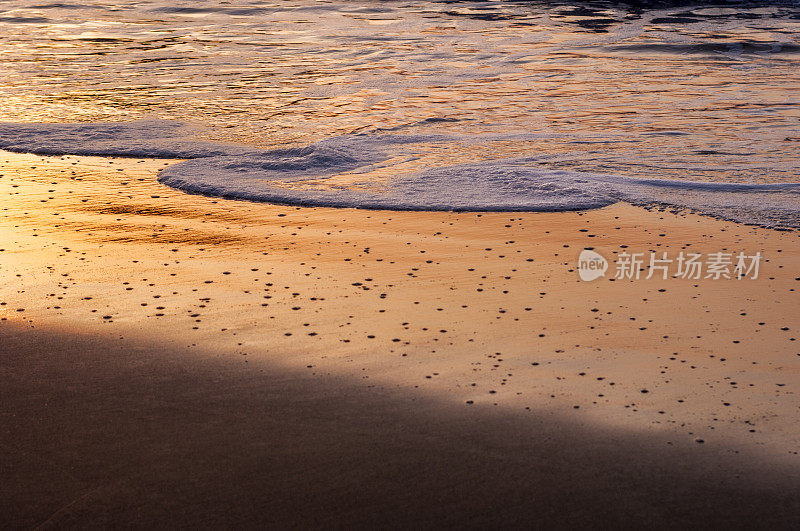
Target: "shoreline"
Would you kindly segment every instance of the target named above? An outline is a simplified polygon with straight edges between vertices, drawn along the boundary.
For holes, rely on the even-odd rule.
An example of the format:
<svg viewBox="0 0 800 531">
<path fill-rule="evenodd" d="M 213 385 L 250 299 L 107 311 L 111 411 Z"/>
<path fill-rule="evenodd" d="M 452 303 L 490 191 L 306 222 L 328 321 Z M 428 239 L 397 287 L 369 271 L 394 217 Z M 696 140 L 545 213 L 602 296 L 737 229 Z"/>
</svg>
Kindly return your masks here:
<svg viewBox="0 0 800 531">
<path fill-rule="evenodd" d="M 390 212 L 510 213 L 587 211 L 622 203 L 646 208 L 697 213 L 718 219 L 768 228 L 797 229 L 799 182 L 752 182 L 649 178 L 545 168 L 527 158 L 509 157 L 453 161 L 439 152 L 409 157 L 402 151 L 392 154 L 383 152 L 383 146 L 421 143 L 419 137 L 397 137 L 392 141 L 346 136 L 333 137 L 298 148 L 271 149 L 195 139 L 188 125 L 169 121 L 47 124 L 0 123 L 0 145 L 6 152 L 55 157 L 83 156 L 85 160 L 101 157 L 146 161 L 167 160 L 156 176 L 158 182 L 185 193 L 227 200 L 240 200 L 302 208 L 335 208 Z M 416 148 L 430 151 L 432 146 Z"/>
<path fill-rule="evenodd" d="M 13 527 L 49 523 L 146 525 L 170 516 L 172 524 L 332 524 L 338 518 L 360 527 L 504 522 L 591 525 L 738 524 L 747 520 L 797 526 L 798 502 L 788 494 L 800 481 L 800 425 L 797 420 L 800 355 L 797 344 L 800 255 L 798 235 L 697 216 L 619 204 L 595 210 L 549 213 L 466 213 L 307 208 L 223 200 L 180 192 L 156 183 L 154 174 L 169 161 L 66 156 L 48 157 L 0 153 L 0 192 L 6 200 L 0 215 L 0 332 L 6 388 L 4 441 L 15 448 L 5 466 L 15 485 L 37 476 L 27 487 L 10 487 L 3 499 L 28 501 L 30 508 L 2 510 Z M 622 252 L 762 252 L 765 258 L 757 280 L 652 279 L 580 282 L 576 270 L 578 252 L 588 246 L 612 259 Z M 204 459 L 195 465 L 179 448 L 187 440 Z M 300 489 L 310 488 L 315 510 L 303 514 Z M 368 496 L 367 513 L 356 511 L 354 496 Z M 222 494 L 210 491 L 219 472 L 225 473 Z M 26 463 L 39 463 L 35 476 L 25 471 Z M 146 471 L 152 456 L 164 467 Z M 325 487 L 309 487 L 305 474 Z M 272 443 L 283 449 L 270 458 Z M 224 508 L 237 507 L 228 521 Z M 483 490 L 466 488 L 484 481 Z"/>
</svg>

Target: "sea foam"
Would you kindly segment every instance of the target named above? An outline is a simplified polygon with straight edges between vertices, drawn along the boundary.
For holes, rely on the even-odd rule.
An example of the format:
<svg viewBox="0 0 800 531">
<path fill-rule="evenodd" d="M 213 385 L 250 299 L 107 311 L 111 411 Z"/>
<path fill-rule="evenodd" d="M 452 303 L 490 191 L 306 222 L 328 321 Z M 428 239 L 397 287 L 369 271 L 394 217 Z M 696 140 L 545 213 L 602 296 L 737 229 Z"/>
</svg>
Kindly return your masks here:
<svg viewBox="0 0 800 531">
<path fill-rule="evenodd" d="M 343 207 L 400 210 L 521 211 L 559 211 L 598 208 L 622 201 L 644 206 L 658 205 L 691 210 L 729 220 L 766 226 L 800 228 L 800 183 L 751 184 L 647 179 L 545 168 L 535 157 L 501 159 L 433 167 L 415 171 L 393 169 L 389 152 L 397 155 L 397 146 L 459 141 L 445 135 L 426 135 L 373 133 L 335 137 L 304 147 L 268 150 L 196 139 L 193 128 L 169 121 L 140 121 L 123 123 L 71 124 L 24 124 L 0 123 L 0 149 L 50 155 L 64 154 L 189 159 L 166 167 L 159 175 L 159 182 L 187 192 L 229 198 L 307 206 Z M 377 167 L 388 168 L 390 177 L 377 180 L 368 172 Z"/>
<path fill-rule="evenodd" d="M 0 148 L 8 151 L 33 153 L 43 155 L 88 155 L 151 158 L 198 158 L 243 153 L 249 150 L 237 146 L 199 140 L 195 137 L 196 129 L 179 122 L 164 120 L 139 120 L 130 122 L 76 123 L 0 123 Z"/>
</svg>

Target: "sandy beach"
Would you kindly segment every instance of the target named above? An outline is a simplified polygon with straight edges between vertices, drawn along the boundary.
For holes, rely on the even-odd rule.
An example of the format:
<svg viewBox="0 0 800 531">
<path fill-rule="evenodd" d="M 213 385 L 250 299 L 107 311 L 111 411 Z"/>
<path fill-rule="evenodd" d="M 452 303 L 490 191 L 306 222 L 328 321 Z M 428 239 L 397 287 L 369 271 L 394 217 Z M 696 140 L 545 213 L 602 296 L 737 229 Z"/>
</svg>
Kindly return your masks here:
<svg viewBox="0 0 800 531">
<path fill-rule="evenodd" d="M 752 528 L 754 524 L 789 529 L 800 525 L 800 402 L 799 233 L 748 226 L 683 212 L 619 204 L 582 212 L 540 213 L 402 212 L 291 207 L 188 195 L 157 183 L 156 172 L 174 161 L 70 156 L 48 157 L 0 152 L 0 372 L 2 376 L 0 521 L 6 527 L 389 527 L 555 527 Z M 606 278 L 584 283 L 576 271 L 579 252 L 588 247 L 611 259 L 623 252 L 762 253 L 758 279 Z"/>
</svg>

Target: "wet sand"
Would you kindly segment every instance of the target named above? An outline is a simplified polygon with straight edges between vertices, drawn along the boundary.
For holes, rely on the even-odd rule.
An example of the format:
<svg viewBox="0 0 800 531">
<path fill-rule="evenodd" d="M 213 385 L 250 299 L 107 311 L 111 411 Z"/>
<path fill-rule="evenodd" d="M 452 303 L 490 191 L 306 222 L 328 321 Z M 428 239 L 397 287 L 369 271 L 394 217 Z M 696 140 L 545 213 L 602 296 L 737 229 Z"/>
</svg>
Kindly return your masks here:
<svg viewBox="0 0 800 531">
<path fill-rule="evenodd" d="M 745 226 L 693 215 L 620 205 L 579 213 L 418 213 L 296 208 L 189 196 L 155 183 L 155 172 L 168 161 L 0 155 L 0 320 L 2 388 L 2 521 L 11 527 L 108 525 L 453 526 L 752 526 L 755 522 L 789 528 L 800 523 L 800 425 L 796 389 L 800 383 L 798 234 Z M 578 252 L 589 246 L 610 258 L 620 251 L 762 252 L 765 257 L 758 280 L 579 280 L 575 269 Z"/>
</svg>

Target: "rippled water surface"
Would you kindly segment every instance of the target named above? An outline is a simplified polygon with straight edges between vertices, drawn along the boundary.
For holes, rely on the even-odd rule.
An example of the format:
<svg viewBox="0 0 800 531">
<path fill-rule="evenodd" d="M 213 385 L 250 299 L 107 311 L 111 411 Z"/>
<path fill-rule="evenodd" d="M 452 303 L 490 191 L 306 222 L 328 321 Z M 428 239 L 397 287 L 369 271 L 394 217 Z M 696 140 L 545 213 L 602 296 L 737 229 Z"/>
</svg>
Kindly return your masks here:
<svg viewBox="0 0 800 531">
<path fill-rule="evenodd" d="M 597 3 L 374 1 L 168 2 L 164 1 L 49 3 L 45 0 L 0 2 L 0 121 L 48 122 L 69 121 L 124 121 L 142 118 L 161 118 L 208 125 L 209 137 L 265 147 L 299 145 L 342 134 L 377 131 L 421 135 L 419 151 L 428 165 L 470 163 L 496 157 L 535 157 L 543 167 L 640 177 L 715 181 L 796 182 L 800 138 L 800 6 L 790 3 L 727 3 L 653 8 Z M 469 142 L 425 142 L 426 135 L 449 135 Z"/>
</svg>

